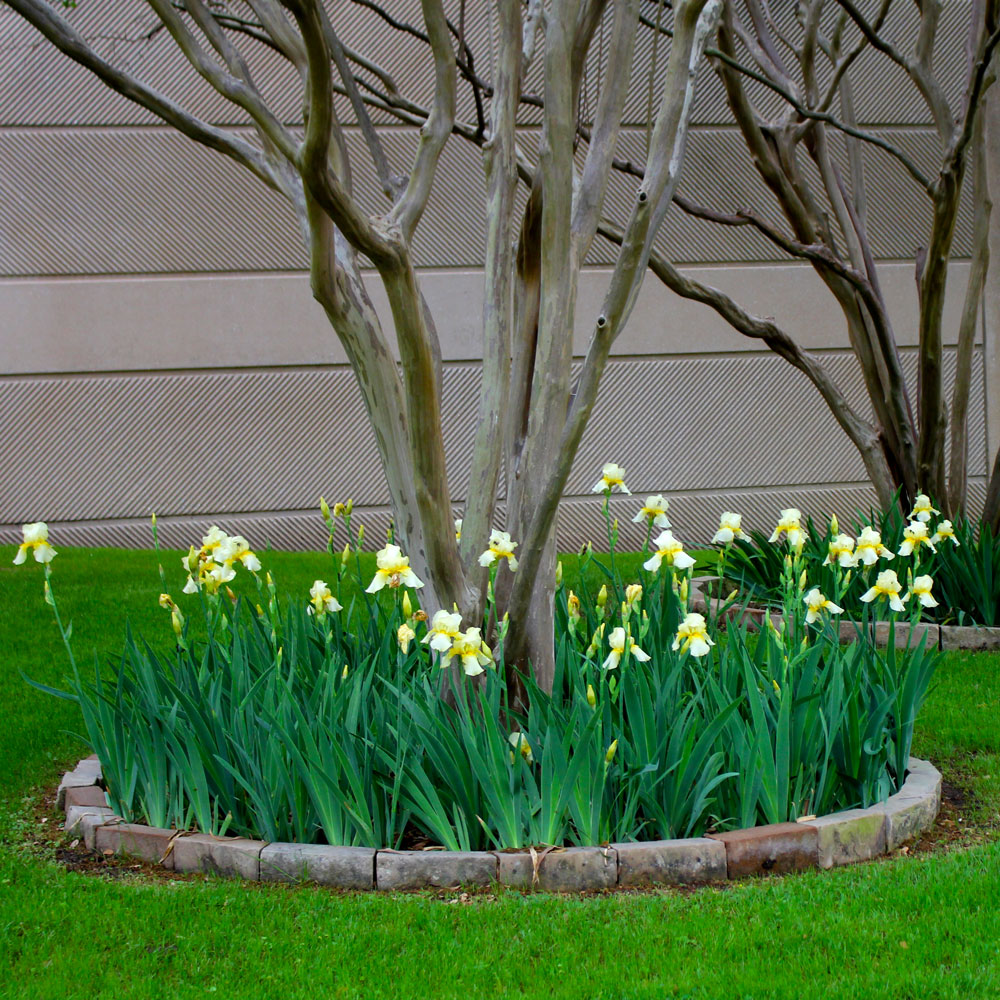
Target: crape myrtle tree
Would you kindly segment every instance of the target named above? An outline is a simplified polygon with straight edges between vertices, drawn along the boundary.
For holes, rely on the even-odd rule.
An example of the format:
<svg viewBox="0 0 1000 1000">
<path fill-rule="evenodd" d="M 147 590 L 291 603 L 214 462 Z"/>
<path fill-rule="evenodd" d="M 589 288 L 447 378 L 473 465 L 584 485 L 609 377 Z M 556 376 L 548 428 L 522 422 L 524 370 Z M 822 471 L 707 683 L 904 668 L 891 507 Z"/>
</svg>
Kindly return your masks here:
<svg viewBox="0 0 1000 1000">
<path fill-rule="evenodd" d="M 1000 4 L 993 0 L 956 4 L 941 0 L 914 0 L 905 12 L 908 30 L 900 37 L 899 2 L 877 0 L 861 5 L 849 0 L 801 0 L 794 32 L 782 31 L 763 0 L 727 3 L 708 54 L 724 86 L 731 111 L 753 165 L 773 199 L 770 207 L 686 205 L 689 210 L 719 225 L 746 227 L 763 236 L 792 257 L 809 262 L 843 313 L 852 349 L 860 365 L 873 418 L 851 408 L 818 358 L 806 356 L 787 333 L 749 317 L 720 296 L 684 280 L 667 261 L 653 261 L 659 276 L 678 293 L 708 302 L 748 336 L 760 338 L 810 377 L 859 453 L 882 505 L 887 509 L 897 488 L 906 511 L 918 491 L 930 493 L 952 514 L 962 513 L 966 501 L 967 431 L 973 349 L 987 265 L 990 204 L 986 184 L 983 133 L 983 98 L 994 77 L 994 53 L 1000 38 Z M 915 250 L 915 277 L 918 306 L 918 382 L 914 401 L 904 380 L 890 309 L 879 282 L 869 231 L 869 219 L 888 210 L 867 198 L 872 173 L 891 170 L 901 183 L 915 184 L 927 201 L 925 238 Z M 886 71 L 919 94 L 934 138 L 917 157 L 882 133 L 859 127 L 852 72 L 865 51 L 882 60 Z M 943 307 L 960 200 L 970 173 L 976 212 L 971 263 L 957 337 L 956 374 L 950 402 L 944 394 Z M 937 56 L 944 13 L 951 14 L 948 32 L 962 31 L 966 60 L 958 99 L 950 98 Z M 1000 476 L 994 475 L 988 489 L 987 515 L 996 521 L 1000 499 Z M 778 99 L 778 110 L 767 114 L 749 93 L 755 83 L 759 93 Z"/>
<path fill-rule="evenodd" d="M 988 257 L 989 210 L 981 106 L 993 78 L 999 0 L 973 0 L 958 6 L 967 56 L 958 100 L 935 73 L 943 0 L 804 0 L 778 8 L 764 0 L 638 0 L 631 2 L 513 0 L 486 5 L 459 3 L 451 20 L 439 1 L 421 0 L 421 18 L 409 23 L 389 4 L 356 0 L 393 29 L 421 40 L 434 67 L 434 99 L 425 106 L 400 92 L 390 53 L 358 52 L 340 41 L 334 9 L 315 0 L 223 2 L 148 0 L 151 11 L 201 77 L 250 117 L 256 142 L 215 128 L 98 55 L 62 15 L 58 5 L 35 0 L 5 0 L 70 57 L 192 139 L 230 156 L 288 199 L 298 215 L 309 251 L 313 289 L 353 365 L 385 469 L 399 538 L 426 584 L 425 605 L 458 606 L 471 621 L 483 611 L 485 577 L 477 562 L 494 519 L 500 476 L 506 475 L 506 527 L 520 544 L 521 566 L 501 592 L 511 622 L 506 649 L 515 663 L 531 659 L 543 685 L 551 682 L 554 515 L 615 337 L 624 327 L 647 269 L 676 293 L 706 303 L 742 334 L 762 342 L 806 375 L 857 449 L 883 506 L 900 490 L 904 505 L 924 489 L 954 514 L 964 507 L 968 409 L 973 347 Z M 411 259 L 411 242 L 433 186 L 439 155 L 451 135 L 482 147 L 485 178 L 486 254 L 480 415 L 461 541 L 455 542 L 443 462 L 438 338 Z M 790 257 L 810 263 L 842 312 L 870 403 L 870 414 L 854 408 L 819 356 L 805 351 L 790 333 L 677 268 L 654 242 L 670 203 L 704 221 L 761 234 Z M 869 219 L 888 207 L 868 200 L 870 172 L 890 170 L 927 198 L 926 238 L 915 253 L 919 322 L 918 386 L 911 399 L 869 236 Z M 753 205 L 704 205 L 675 191 L 689 123 L 696 67 L 703 57 L 719 77 L 748 156 L 771 200 Z M 921 96 L 934 137 L 918 155 L 857 121 L 854 80 L 861 57 L 883 59 Z M 976 209 L 973 255 L 957 337 L 957 373 L 950 401 L 945 399 L 943 307 L 958 206 L 969 175 Z M 576 285 L 581 265 L 598 236 L 618 247 L 612 279 L 577 380 L 570 371 Z M 292 130 L 276 118 L 254 84 L 247 37 L 286 57 L 301 79 L 304 131 Z M 647 156 L 641 162 L 621 156 L 618 139 L 637 41 L 652 38 Z M 420 132 L 410 170 L 391 162 L 369 115 L 371 107 Z M 389 296 L 393 330 L 382 329 L 366 292 L 360 260 L 373 264 Z M 622 226 L 603 213 L 612 170 L 634 185 L 631 212 Z M 355 200 L 352 175 L 373 170 L 386 197 L 386 212 L 372 216 Z M 523 103 L 537 108 L 542 122 L 536 157 L 517 141 L 515 118 Z M 350 160 L 334 95 L 346 98 L 369 155 Z M 490 59 L 474 51 L 465 30 L 466 18 L 488 16 L 495 22 Z M 580 115 L 582 85 L 595 63 L 602 69 L 595 113 Z M 471 89 L 474 121 L 455 116 L 459 87 Z M 1000 519 L 1000 473 L 993 473 L 986 515 Z M 515 198 L 518 183 L 528 192 L 522 211 Z M 542 83 L 526 86 L 534 65 Z"/>
<path fill-rule="evenodd" d="M 137 74 L 103 58 L 74 27 L 61 2 L 6 0 L 51 43 L 111 87 L 195 141 L 228 156 L 289 200 L 307 243 L 312 289 L 353 366 L 388 482 L 397 537 L 425 585 L 422 602 L 431 611 L 457 604 L 467 621 L 482 619 L 487 579 L 477 557 L 487 548 L 502 469 L 507 475 L 506 527 L 520 544 L 520 566 L 509 582 L 502 606 L 508 611 L 507 661 L 532 665 L 541 687 L 550 689 L 553 677 L 554 524 L 557 506 L 594 403 L 611 346 L 628 320 L 677 182 L 688 129 L 696 68 L 721 14 L 722 0 L 674 0 L 664 80 L 650 109 L 648 148 L 602 310 L 593 320 L 589 349 L 579 379 L 571 380 L 575 301 L 580 270 L 600 226 L 639 32 L 641 0 L 497 1 L 490 6 L 497 33 L 493 80 L 477 89 L 478 122 L 471 127 L 455 119 L 460 74 L 471 77 L 471 56 L 441 0 L 421 0 L 418 30 L 433 63 L 433 99 L 426 109 L 409 102 L 395 87 L 391 53 L 358 53 L 341 43 L 335 8 L 316 0 L 251 0 L 239 4 L 206 0 L 147 0 L 152 13 L 201 78 L 249 117 L 256 137 L 251 140 L 216 127 L 143 82 Z M 485 176 L 486 257 L 480 414 L 461 540 L 457 543 L 445 467 L 441 406 L 442 365 L 437 331 L 413 263 L 412 241 L 433 188 L 441 152 L 455 131 L 469 134 L 482 145 Z M 255 84 L 247 33 L 290 61 L 300 80 L 304 125 L 292 129 L 273 112 Z M 606 15 L 612 23 L 610 42 L 601 54 L 603 80 L 578 170 L 580 86 L 597 31 Z M 531 61 L 543 61 L 539 102 L 543 107 L 537 156 L 531 159 L 517 143 L 515 121 Z M 411 164 L 391 163 L 367 109 L 374 102 L 420 132 Z M 346 94 L 367 146 L 365 162 L 349 156 L 335 95 Z M 352 176 L 375 170 L 386 199 L 384 212 L 371 214 L 356 199 Z M 361 261 L 372 264 L 388 295 L 393 329 L 383 329 L 366 288 Z M 530 189 L 526 209 L 518 212 L 514 199 L 520 182 Z M 363 67 L 385 93 L 358 81 Z"/>
<path fill-rule="evenodd" d="M 984 98 L 995 77 L 994 54 L 1000 38 L 998 0 L 866 0 L 799 0 L 779 5 L 763 0 L 727 0 L 704 54 L 722 84 L 749 161 L 770 196 L 766 204 L 706 205 L 674 191 L 675 205 L 700 220 L 761 235 L 790 258 L 810 264 L 842 313 L 870 405 L 870 414 L 853 407 L 819 355 L 805 351 L 792 335 L 773 321 L 754 316 L 722 292 L 682 273 L 656 248 L 648 261 L 657 277 L 677 294 L 707 304 L 743 335 L 762 342 L 809 378 L 860 455 L 881 505 L 887 510 L 898 493 L 905 512 L 918 492 L 928 492 L 952 515 L 964 512 L 967 491 L 968 417 L 974 345 L 989 257 L 990 198 L 987 169 L 984 138 Z M 890 307 L 879 281 L 870 235 L 870 219 L 886 222 L 893 206 L 869 201 L 870 177 L 887 171 L 901 185 L 914 185 L 926 202 L 923 241 L 914 249 L 919 321 L 918 378 L 915 397 L 905 381 Z M 886 71 L 918 95 L 933 136 L 916 154 L 884 132 L 859 125 L 855 81 L 862 56 L 882 62 L 866 69 L 867 79 Z M 945 394 L 943 308 L 959 206 L 969 178 L 975 215 L 972 256 L 956 338 L 955 376 L 949 399 Z M 667 0 L 644 0 L 638 26 L 668 40 L 673 35 Z M 961 34 L 966 54 L 959 87 L 952 84 L 953 66 L 937 57 L 944 31 Z M 985 518 L 1000 529 L 1000 454 L 988 487 Z M 645 165 L 615 156 L 612 168 L 641 181 Z M 473 72 L 474 53 L 466 51 L 464 80 L 481 93 L 490 87 Z M 621 246 L 626 233 L 602 219 L 598 234 Z M 367 0 L 396 29 L 426 37 Z M 593 137 L 583 121 L 577 135 L 585 142 Z M 465 130 L 462 134 L 481 143 L 482 131 Z"/>
</svg>

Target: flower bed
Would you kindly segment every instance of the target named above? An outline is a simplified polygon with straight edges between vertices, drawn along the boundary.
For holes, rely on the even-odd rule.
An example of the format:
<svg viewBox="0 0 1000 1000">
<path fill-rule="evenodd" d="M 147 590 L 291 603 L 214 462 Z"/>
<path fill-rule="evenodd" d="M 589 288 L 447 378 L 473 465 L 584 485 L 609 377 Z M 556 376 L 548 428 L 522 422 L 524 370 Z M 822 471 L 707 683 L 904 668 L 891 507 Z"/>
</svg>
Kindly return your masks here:
<svg viewBox="0 0 1000 1000">
<path fill-rule="evenodd" d="M 940 805 L 941 776 L 931 764 L 911 758 L 905 785 L 884 803 L 794 823 L 777 824 L 698 838 L 523 852 L 464 852 L 402 851 L 289 843 L 268 843 L 237 838 L 207 836 L 127 824 L 107 807 L 97 758 L 88 758 L 64 776 L 58 795 L 67 812 L 65 830 L 83 837 L 89 850 L 141 858 L 177 872 L 202 872 L 257 881 L 310 882 L 348 890 L 398 890 L 500 884 L 514 888 L 564 892 L 664 885 L 693 885 L 744 877 L 837 866 L 870 859 L 893 850 L 931 827 Z"/>
<path fill-rule="evenodd" d="M 784 509 L 770 537 L 759 531 L 743 532 L 738 515 L 724 514 L 714 541 L 719 547 L 718 576 L 721 582 L 715 596 L 737 589 L 741 600 L 780 609 L 788 587 L 786 559 L 793 556 L 797 570 L 807 574 L 811 588 L 805 596 L 819 597 L 857 618 L 919 617 L 941 625 L 988 628 L 1000 626 L 1000 544 L 986 523 L 944 519 L 926 496 L 920 494 L 905 519 L 898 508 L 856 519 L 850 534 L 843 531 L 835 516 L 825 526 L 804 520 L 798 509 Z"/>
<path fill-rule="evenodd" d="M 177 645 L 167 656 L 129 636 L 121 662 L 86 675 L 76 668 L 68 633 L 64 633 L 73 671 L 67 691 L 52 691 L 79 702 L 89 740 L 102 761 L 111 805 L 126 820 L 219 836 L 234 833 L 251 840 L 386 849 L 423 841 L 457 852 L 677 839 L 874 805 L 900 789 L 905 775 L 914 723 L 934 667 L 933 647 L 922 641 L 880 651 L 869 641 L 842 647 L 831 601 L 815 599 L 794 547 L 782 569 L 783 617 L 758 636 L 731 625 L 723 639 L 714 620 L 691 607 L 693 560 L 671 533 L 662 497 L 649 497 L 637 517 L 647 522 L 647 552 L 639 580 L 626 584 L 615 569 L 616 524 L 610 509 L 612 489 L 623 491 L 622 470 L 608 465 L 602 478 L 611 562 L 597 596 L 560 578 L 556 592 L 556 672 L 551 692 L 512 670 L 504 658 L 508 624 L 491 600 L 498 572 L 516 572 L 515 541 L 495 530 L 479 562 L 489 570 L 489 598 L 481 623 L 464 623 L 458 612 L 419 608 L 420 581 L 392 540 L 378 554 L 376 575 L 349 602 L 345 582 L 362 543 L 348 504 L 323 508 L 332 544 L 341 527 L 348 538 L 332 585 L 317 579 L 305 604 L 279 605 L 275 584 L 245 540 L 213 527 L 182 561 L 187 580 L 175 601 L 164 571 L 161 605 L 169 612 Z M 46 597 L 59 618 L 50 572 L 54 552 L 41 525 L 26 527 L 24 552 L 39 545 L 46 572 Z M 258 600 L 226 595 L 238 570 L 249 575 Z M 511 698 L 512 677 L 528 698 Z"/>
</svg>

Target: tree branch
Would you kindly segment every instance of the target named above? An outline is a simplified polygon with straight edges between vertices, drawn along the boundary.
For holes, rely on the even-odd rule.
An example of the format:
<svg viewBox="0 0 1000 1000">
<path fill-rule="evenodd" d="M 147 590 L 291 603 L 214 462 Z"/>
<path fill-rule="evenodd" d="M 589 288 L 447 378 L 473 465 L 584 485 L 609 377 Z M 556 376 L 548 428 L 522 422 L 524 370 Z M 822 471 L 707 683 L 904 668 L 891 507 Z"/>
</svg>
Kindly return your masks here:
<svg viewBox="0 0 1000 1000">
<path fill-rule="evenodd" d="M 585 259 L 595 234 L 603 205 L 621 126 L 622 112 L 627 98 L 636 38 L 636 28 L 639 10 L 639 0 L 624 0 L 616 6 L 605 85 L 600 94 L 595 115 L 593 130 L 588 139 L 588 148 L 583 168 L 572 221 L 572 231 L 577 242 L 577 254 L 581 261 Z"/>
<path fill-rule="evenodd" d="M 420 140 L 407 187 L 388 217 L 400 227 L 405 241 L 409 242 L 423 212 L 430 194 L 439 157 L 452 130 L 455 114 L 456 92 L 456 78 L 455 57 L 451 44 L 448 26 L 440 0 L 421 0 L 435 67 L 435 91 L 433 108 L 421 131 Z"/>
<path fill-rule="evenodd" d="M 305 183 L 319 204 L 330 216 L 352 245 L 368 256 L 377 266 L 395 257 L 395 250 L 385 235 L 379 233 L 346 191 L 343 184 L 330 168 L 329 151 L 334 138 L 335 125 L 331 71 L 331 56 L 325 41 L 319 0 L 283 0 L 296 19 L 305 44 L 308 63 L 307 96 L 308 116 L 304 139 L 297 153 L 296 162 Z"/>
<path fill-rule="evenodd" d="M 148 0 L 184 56 L 202 78 L 222 96 L 247 112 L 256 125 L 263 139 L 268 142 L 289 161 L 294 161 L 297 143 L 265 104 L 252 82 L 249 69 L 210 14 L 198 0 L 187 0 L 187 9 L 193 19 L 225 61 L 230 72 L 224 72 L 204 50 L 177 12 L 170 0 Z"/>
<path fill-rule="evenodd" d="M 295 192 L 290 178 L 256 148 L 242 140 L 193 116 L 167 97 L 128 75 L 99 56 L 74 29 L 43 0 L 7 0 L 9 6 L 27 20 L 49 41 L 71 59 L 91 71 L 113 90 L 142 107 L 196 142 L 224 154 L 249 170 L 269 186 L 294 200 Z"/>
<path fill-rule="evenodd" d="M 372 123 L 354 77 L 348 64 L 344 49 L 324 8 L 323 10 L 323 27 L 325 38 L 347 95 L 367 146 L 384 194 L 390 199 L 394 200 L 400 195 L 405 183 L 402 179 L 393 174 L 380 139 Z"/>
<path fill-rule="evenodd" d="M 499 0 L 499 48 L 489 134 L 483 153 L 487 184 L 487 226 L 484 276 L 485 290 L 483 313 L 483 365 L 478 426 L 476 432 L 460 549 L 467 580 L 483 574 L 474 564 L 478 554 L 486 548 L 487 535 L 492 526 L 504 449 L 497 445 L 504 440 L 504 417 L 508 402 L 512 363 L 511 357 L 514 310 L 512 298 L 515 196 L 518 182 L 515 128 L 520 86 L 522 34 L 519 0 Z"/>
<path fill-rule="evenodd" d="M 703 48 L 720 15 L 721 0 L 674 0 L 675 35 L 668 62 L 662 102 L 657 117 L 643 183 L 640 188 L 612 280 L 592 337 L 582 374 L 565 420 L 551 468 L 523 540 L 523 557 L 511 595 L 509 613 L 515 622 L 526 613 L 531 597 L 531 583 L 554 520 L 556 508 L 596 398 L 597 388 L 613 342 L 634 304 L 658 228 L 667 212 L 683 156 L 693 97 L 694 79 Z"/>
</svg>

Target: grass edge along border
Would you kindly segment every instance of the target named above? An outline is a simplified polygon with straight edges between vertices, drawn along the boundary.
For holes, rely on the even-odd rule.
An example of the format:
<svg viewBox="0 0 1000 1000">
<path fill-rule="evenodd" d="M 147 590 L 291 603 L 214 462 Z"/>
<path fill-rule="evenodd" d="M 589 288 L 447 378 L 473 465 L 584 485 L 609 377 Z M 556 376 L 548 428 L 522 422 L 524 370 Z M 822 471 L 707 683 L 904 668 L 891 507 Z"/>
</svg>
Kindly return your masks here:
<svg viewBox="0 0 1000 1000">
<path fill-rule="evenodd" d="M 802 821 L 761 826 L 695 838 L 512 852 L 409 851 L 290 843 L 274 843 L 149 827 L 124 821 L 106 805 L 99 760 L 91 755 L 63 776 L 57 795 L 57 807 L 66 811 L 65 831 L 81 836 L 90 851 L 135 857 L 177 872 L 203 872 L 255 881 L 310 882 L 339 889 L 388 891 L 500 884 L 514 888 L 559 892 L 574 892 L 659 885 L 694 885 L 765 874 L 827 868 L 873 859 L 920 835 L 934 823 L 941 802 L 941 774 L 931 763 L 911 757 L 903 787 L 883 803 Z"/>
</svg>

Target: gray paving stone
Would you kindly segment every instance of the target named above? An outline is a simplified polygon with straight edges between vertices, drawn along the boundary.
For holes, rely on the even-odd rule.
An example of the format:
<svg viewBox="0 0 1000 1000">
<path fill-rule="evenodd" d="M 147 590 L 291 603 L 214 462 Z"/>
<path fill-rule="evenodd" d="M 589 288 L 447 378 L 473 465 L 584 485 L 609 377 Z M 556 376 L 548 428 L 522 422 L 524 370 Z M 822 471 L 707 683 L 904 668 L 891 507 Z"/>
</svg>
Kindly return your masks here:
<svg viewBox="0 0 1000 1000">
<path fill-rule="evenodd" d="M 689 611 L 706 615 L 708 610 L 705 588 L 710 588 L 718 581 L 716 576 L 693 576 L 690 582 L 689 599 Z"/>
<path fill-rule="evenodd" d="M 75 806 L 98 807 L 106 807 L 108 803 L 104 789 L 96 785 L 89 785 L 80 787 L 70 786 L 65 788 L 64 806 L 68 813 L 69 809 Z"/>
<path fill-rule="evenodd" d="M 377 852 L 375 864 L 376 888 L 385 891 L 415 889 L 429 887 L 456 887 L 462 885 L 491 885 L 497 878 L 497 857 L 491 852 L 422 851 L 400 851 L 382 850 Z"/>
<path fill-rule="evenodd" d="M 898 793 L 881 806 L 887 817 L 886 834 L 887 850 L 894 850 L 903 844 L 916 838 L 933 824 L 937 811 L 936 802 L 929 796 L 909 796 Z"/>
<path fill-rule="evenodd" d="M 886 833 L 887 850 L 893 850 L 908 841 L 914 839 L 932 826 L 939 810 L 941 791 L 941 774 L 928 762 L 912 758 L 909 762 L 909 772 L 901 790 L 886 801 L 881 807 L 885 812 L 887 820 Z"/>
<path fill-rule="evenodd" d="M 945 650 L 988 650 L 1000 648 L 1000 628 L 963 626 L 941 626 L 941 648 Z"/>
<path fill-rule="evenodd" d="M 918 623 L 913 631 L 908 622 L 897 622 L 894 628 L 894 644 L 897 649 L 915 648 L 926 635 L 926 648 L 935 649 L 939 647 L 941 629 L 937 624 Z M 861 626 L 849 620 L 841 620 L 839 627 L 839 639 L 841 644 L 850 644 L 856 642 L 862 634 Z M 866 635 L 874 636 L 875 645 L 879 648 L 885 648 L 888 642 L 889 622 L 872 622 Z"/>
<path fill-rule="evenodd" d="M 818 857 L 819 867 L 827 869 L 837 866 L 871 859 L 886 853 L 886 815 L 881 805 L 872 808 L 847 810 L 810 820 L 808 825 L 816 829 L 818 837 Z"/>
<path fill-rule="evenodd" d="M 65 794 L 67 788 L 83 788 L 91 786 L 100 785 L 102 781 L 102 774 L 100 764 L 96 757 L 81 760 L 74 769 L 64 774 L 57 791 L 56 806 L 60 809 L 65 809 Z"/>
<path fill-rule="evenodd" d="M 171 854 L 174 870 L 180 872 L 200 872 L 228 877 L 238 877 L 257 882 L 260 878 L 260 854 L 266 843 L 242 838 L 220 838 L 205 834 L 185 835 L 174 838 Z"/>
<path fill-rule="evenodd" d="M 929 762 L 911 756 L 908 761 L 906 778 L 903 787 L 900 791 L 909 794 L 920 794 L 929 793 L 935 795 L 939 803 L 940 798 L 942 777 L 937 768 Z"/>
<path fill-rule="evenodd" d="M 160 828 L 154 828 L 139 824 L 122 823 L 113 825 L 102 825 L 95 830 L 95 850 L 101 852 L 110 851 L 115 854 L 121 854 L 142 859 L 169 869 L 173 867 L 174 861 L 171 842 L 177 831 Z"/>
<path fill-rule="evenodd" d="M 972 625 L 941 625 L 941 649 L 958 649 L 977 650 L 1000 649 L 1000 628 L 989 628 Z"/>
<path fill-rule="evenodd" d="M 115 814 L 108 806 L 71 805 L 66 810 L 66 819 L 63 826 L 67 833 L 79 835 L 83 834 L 82 822 L 85 817 L 93 817 L 101 819 L 99 825 L 103 825 L 114 819 Z"/>
<path fill-rule="evenodd" d="M 109 810 L 110 815 L 106 815 L 102 812 L 92 810 L 81 817 L 78 826 L 78 833 L 82 836 L 86 848 L 91 851 L 96 851 L 96 833 L 98 829 L 102 828 L 109 823 L 114 823 L 118 818 Z"/>
<path fill-rule="evenodd" d="M 615 887 L 618 876 L 617 853 L 613 847 L 572 847 L 564 849 L 538 853 L 537 878 L 531 853 L 498 853 L 500 882 L 511 887 L 526 889 L 534 888 L 550 892 L 575 892 Z"/>
<path fill-rule="evenodd" d="M 696 884 L 727 879 L 727 858 L 724 843 L 706 838 L 688 838 L 634 843 L 616 843 L 612 845 L 618 856 L 618 884 L 623 887 L 646 886 L 656 884 Z"/>
<path fill-rule="evenodd" d="M 919 622 L 915 625 L 903 622 L 896 622 L 894 630 L 894 644 L 897 649 L 916 648 L 923 639 L 926 649 L 938 649 L 940 642 L 940 630 L 939 625 Z M 875 642 L 879 648 L 885 648 L 888 643 L 890 622 L 874 622 Z"/>
<path fill-rule="evenodd" d="M 372 890 L 375 884 L 374 868 L 376 851 L 370 848 L 356 847 L 334 847 L 325 845 L 286 843 L 270 843 L 262 849 L 260 856 L 260 881 L 310 882 L 347 889 Z"/>
</svg>

